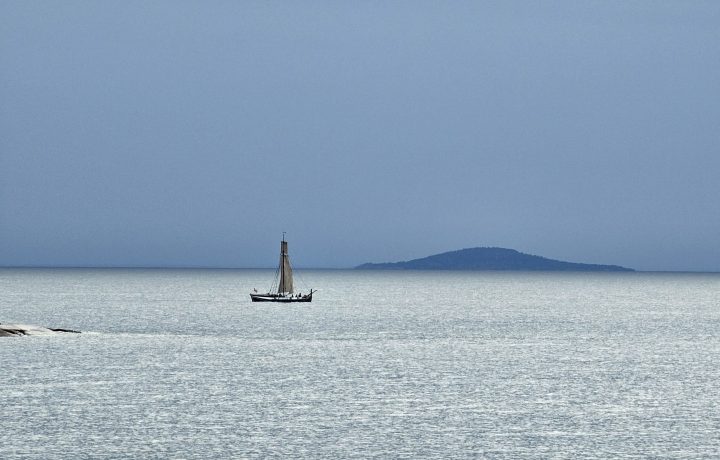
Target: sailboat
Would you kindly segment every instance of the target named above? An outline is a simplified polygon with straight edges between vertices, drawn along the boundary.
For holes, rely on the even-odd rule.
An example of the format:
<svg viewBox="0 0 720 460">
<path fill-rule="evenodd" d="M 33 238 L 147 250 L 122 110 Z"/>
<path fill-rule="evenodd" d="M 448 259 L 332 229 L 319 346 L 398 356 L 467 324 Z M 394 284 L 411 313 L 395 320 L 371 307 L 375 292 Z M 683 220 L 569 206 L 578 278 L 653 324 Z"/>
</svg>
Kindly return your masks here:
<svg viewBox="0 0 720 460">
<path fill-rule="evenodd" d="M 283 238 L 281 242 L 280 260 L 273 284 L 269 292 L 265 294 L 251 293 L 250 295 L 252 302 L 312 302 L 313 289 L 308 294 L 294 293 L 293 284 L 293 276 L 288 253 L 288 246 L 283 232 Z"/>
</svg>

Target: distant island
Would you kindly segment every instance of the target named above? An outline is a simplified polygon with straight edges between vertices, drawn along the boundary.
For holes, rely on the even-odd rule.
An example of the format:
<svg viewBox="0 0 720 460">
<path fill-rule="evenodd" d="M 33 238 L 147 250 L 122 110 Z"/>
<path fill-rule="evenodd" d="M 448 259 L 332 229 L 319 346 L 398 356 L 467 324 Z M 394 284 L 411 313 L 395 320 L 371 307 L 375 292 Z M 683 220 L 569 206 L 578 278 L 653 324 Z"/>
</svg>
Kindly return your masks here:
<svg viewBox="0 0 720 460">
<path fill-rule="evenodd" d="M 413 260 L 390 263 L 365 263 L 354 268 L 359 269 L 426 270 L 486 270 L 509 271 L 592 271 L 615 272 L 629 272 L 635 270 L 615 265 L 603 265 L 567 262 L 523 253 L 512 249 L 492 247 L 479 247 L 447 252 Z"/>
</svg>

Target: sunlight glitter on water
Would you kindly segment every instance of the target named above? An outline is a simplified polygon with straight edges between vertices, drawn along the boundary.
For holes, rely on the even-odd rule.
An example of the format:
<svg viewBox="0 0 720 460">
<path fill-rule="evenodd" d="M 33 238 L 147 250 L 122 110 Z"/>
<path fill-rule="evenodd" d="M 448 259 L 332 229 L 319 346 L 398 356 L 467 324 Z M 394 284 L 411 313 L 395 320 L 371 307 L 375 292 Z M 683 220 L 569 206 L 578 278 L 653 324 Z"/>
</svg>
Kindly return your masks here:
<svg viewBox="0 0 720 460">
<path fill-rule="evenodd" d="M 251 304 L 246 293 L 266 280 L 268 271 L 230 270 L 0 270 L 0 319 L 92 331 L 84 334 L 1 339 L 0 358 L 8 373 L 0 392 L 4 413 L 0 442 L 4 458 L 84 457 L 102 458 L 151 456 L 192 458 L 223 457 L 485 457 L 505 458 L 712 457 L 720 451 L 720 393 L 718 389 L 720 346 L 719 275 L 622 274 L 472 273 L 313 271 L 303 275 L 322 290 L 311 304 L 299 306 Z"/>
</svg>

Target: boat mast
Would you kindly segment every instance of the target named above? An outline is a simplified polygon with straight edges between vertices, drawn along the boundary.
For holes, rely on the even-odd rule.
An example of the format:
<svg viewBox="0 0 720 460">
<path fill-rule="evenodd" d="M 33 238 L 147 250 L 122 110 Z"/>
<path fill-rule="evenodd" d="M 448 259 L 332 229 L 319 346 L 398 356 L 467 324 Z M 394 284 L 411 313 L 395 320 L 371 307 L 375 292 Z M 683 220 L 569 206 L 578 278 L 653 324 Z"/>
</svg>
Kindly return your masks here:
<svg viewBox="0 0 720 460">
<path fill-rule="evenodd" d="M 289 260 L 287 243 L 285 240 L 285 232 L 283 232 L 283 238 L 281 242 L 281 250 L 279 270 L 280 272 L 280 276 L 278 288 L 278 293 L 293 293 L 293 286 L 292 271 Z"/>
</svg>

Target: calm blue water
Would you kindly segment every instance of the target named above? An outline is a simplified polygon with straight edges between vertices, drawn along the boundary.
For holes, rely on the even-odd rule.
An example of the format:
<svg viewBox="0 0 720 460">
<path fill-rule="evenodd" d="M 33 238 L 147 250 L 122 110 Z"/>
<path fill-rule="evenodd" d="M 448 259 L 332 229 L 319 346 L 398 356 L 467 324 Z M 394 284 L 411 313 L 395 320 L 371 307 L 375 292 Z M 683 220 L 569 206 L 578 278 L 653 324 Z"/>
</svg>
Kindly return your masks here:
<svg viewBox="0 0 720 460">
<path fill-rule="evenodd" d="M 0 269 L 0 322 L 33 324 L 80 329 L 85 333 L 0 339 L 0 362 L 4 373 L 0 389 L 0 457 L 5 458 L 90 458 L 337 457 L 638 458 L 719 458 L 720 449 L 720 274 L 580 274 L 302 271 L 305 287 L 321 288 L 312 304 L 251 304 L 248 293 L 254 287 L 264 291 L 272 281 L 273 271 L 229 270 L 20 270 Z"/>
</svg>

